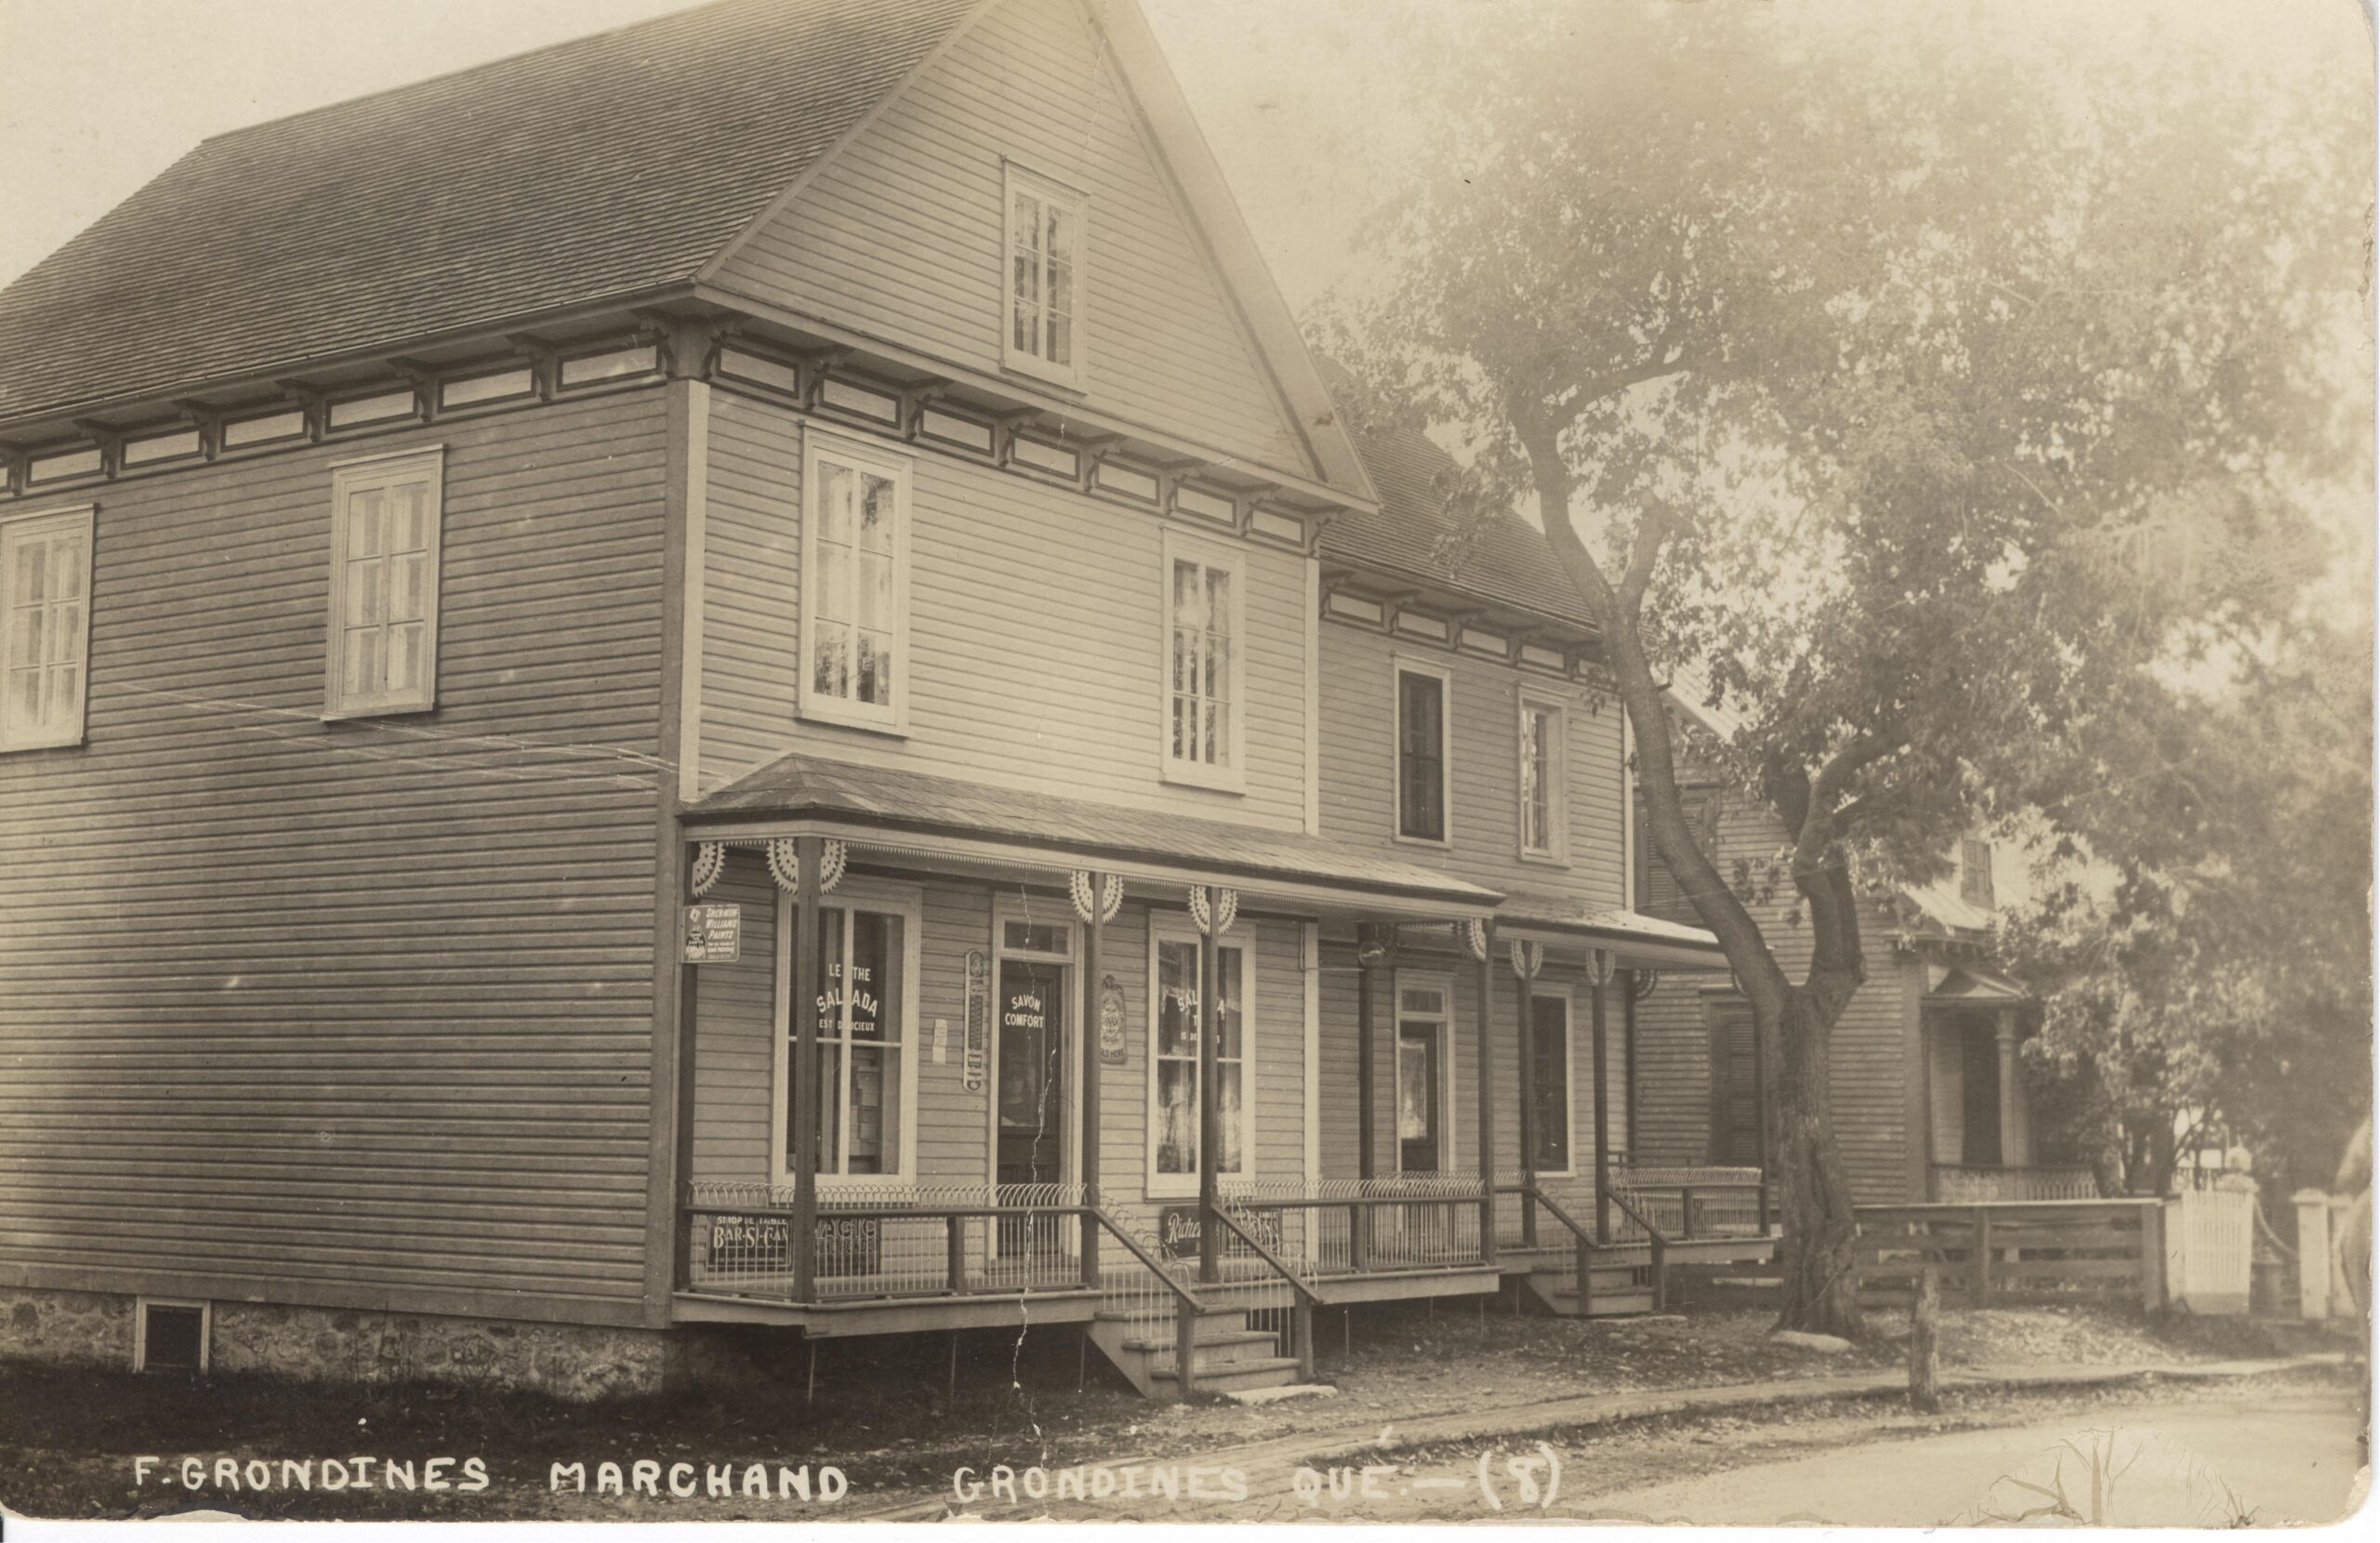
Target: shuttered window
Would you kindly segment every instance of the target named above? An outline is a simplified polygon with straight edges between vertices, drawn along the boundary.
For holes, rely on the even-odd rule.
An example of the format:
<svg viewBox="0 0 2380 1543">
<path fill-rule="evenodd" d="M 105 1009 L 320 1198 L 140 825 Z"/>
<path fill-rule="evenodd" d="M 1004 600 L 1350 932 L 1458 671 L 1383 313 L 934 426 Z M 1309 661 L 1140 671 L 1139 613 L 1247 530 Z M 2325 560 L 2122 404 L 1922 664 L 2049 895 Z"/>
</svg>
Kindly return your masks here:
<svg viewBox="0 0 2380 1543">
<path fill-rule="evenodd" d="M 800 707 L 805 718 L 894 732 L 905 727 L 910 467 L 906 460 L 813 429 L 804 433 Z"/>
<path fill-rule="evenodd" d="M 342 465 L 334 469 L 334 522 L 325 714 L 336 718 L 424 710 L 434 706 L 438 624 L 438 595 L 443 451 L 435 448 Z"/>
<path fill-rule="evenodd" d="M 90 574 L 94 509 L 86 508 L 7 519 L 0 524 L 0 751 L 75 745 L 84 738 L 86 702 Z"/>
<path fill-rule="evenodd" d="M 1072 385 L 1079 378 L 1080 334 L 1080 279 L 1089 202 L 1079 193 L 1012 164 L 1006 167 L 1006 323 L 1003 360 L 1009 366 Z"/>
<path fill-rule="evenodd" d="M 1169 531 L 1164 547 L 1167 680 L 1164 772 L 1168 779 L 1233 789 L 1244 785 L 1241 740 L 1244 719 L 1243 604 L 1240 552 L 1219 544 L 1194 541 Z"/>
<path fill-rule="evenodd" d="M 1636 812 L 1636 910 L 1641 914 L 1699 926 L 1699 917 L 1667 861 L 1659 854 L 1640 793 Z M 1681 803 L 1686 821 L 1706 855 L 1716 858 L 1718 792 L 1708 789 L 1680 789 Z"/>
<path fill-rule="evenodd" d="M 1405 666 L 1397 671 L 1397 835 L 1409 839 L 1444 843 L 1448 838 L 1447 732 L 1446 712 L 1448 683 L 1447 677 Z"/>
<path fill-rule="evenodd" d="M 1993 848 L 1989 840 L 1966 839 L 1962 842 L 1960 867 L 1961 896 L 1967 903 L 1987 909 L 1995 905 L 1992 868 Z"/>
</svg>

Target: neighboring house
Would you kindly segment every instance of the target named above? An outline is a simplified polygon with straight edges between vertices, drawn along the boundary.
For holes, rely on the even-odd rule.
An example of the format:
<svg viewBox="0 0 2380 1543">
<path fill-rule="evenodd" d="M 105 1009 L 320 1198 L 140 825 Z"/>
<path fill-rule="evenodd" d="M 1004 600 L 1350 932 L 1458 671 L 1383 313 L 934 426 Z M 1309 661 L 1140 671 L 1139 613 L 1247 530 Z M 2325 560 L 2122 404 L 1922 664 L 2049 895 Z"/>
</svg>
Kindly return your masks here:
<svg viewBox="0 0 2380 1543">
<path fill-rule="evenodd" d="M 1633 911 L 1625 716 L 1601 667 L 1599 636 L 1538 528 L 1501 515 L 1462 539 L 1445 503 L 1448 457 L 1417 432 L 1358 432 L 1382 508 L 1340 515 L 1322 534 L 1322 832 L 1383 854 L 1425 861 L 1499 891 L 1487 1083 L 1496 1096 L 1482 1107 L 1475 967 L 1447 933 L 1410 926 L 1368 941 L 1325 935 L 1325 1055 L 1332 1064 L 1355 1063 L 1371 1098 L 1325 1114 L 1324 1172 L 1367 1179 L 1441 1167 L 1479 1168 L 1484 1133 L 1493 1171 L 1533 1186 L 1601 1238 L 1643 1236 L 1604 1196 L 1621 1192 L 1657 1224 L 1679 1225 L 1674 1174 L 1646 1174 L 1631 1166 L 1633 1069 L 1624 1058 L 1643 996 L 1662 971 L 1717 964 L 1716 943 L 1691 918 L 1655 918 Z M 1560 1230 L 1517 1201 L 1501 1221 L 1541 1242 Z M 1756 1231 L 1756 1216 L 1719 1217 L 1726 1195 L 1711 1190 L 1710 1231 Z"/>
<path fill-rule="evenodd" d="M 1283 1381 L 1309 1353 L 1312 1305 L 1531 1286 L 1559 1306 L 1580 1251 L 1554 1207 L 1597 1203 L 1591 1036 L 1597 977 L 1713 958 L 1707 933 L 1629 916 L 1618 714 L 1583 699 L 1593 637 L 1522 544 L 1459 585 L 1413 563 L 1435 513 L 1383 446 L 1376 492 L 1136 9 L 1125 0 L 732 0 L 210 139 L 0 296 L 0 822 L 16 857 L 0 875 L 0 1283 L 8 1352 L 347 1373 L 431 1372 L 586 1388 L 653 1386 L 718 1322 L 836 1336 L 1075 1323 L 1144 1391 Z M 1642 1262 L 1599 1219 L 1613 1277 Z M 1485 992 L 1491 1097 L 1473 1077 Z"/>
<path fill-rule="evenodd" d="M 1832 1031 L 1830 1071 L 1835 1131 L 1855 1199 L 1862 1204 L 2088 1197 L 2097 1193 L 2089 1167 L 2037 1162 L 2033 1125 L 2018 1050 L 2039 1016 L 2021 986 L 1988 969 L 1993 910 L 2021 897 L 2022 862 L 1987 839 L 1962 840 L 1949 877 L 1865 904 L 1859 918 L 1868 975 Z M 1767 1129 L 1761 1062 L 1750 1005 L 1725 971 L 1670 980 L 1639 1014 L 1639 1144 L 1648 1160 L 1762 1167 Z M 1680 794 L 1723 875 L 1749 875 L 1752 909 L 1789 976 L 1806 970 L 1812 940 L 1784 865 L 1792 837 L 1773 810 L 1687 771 Z M 1644 832 L 1637 904 L 1645 913 L 1686 920 L 1696 914 Z M 1681 710 L 1719 732 L 1731 728 L 1678 692 Z"/>
</svg>

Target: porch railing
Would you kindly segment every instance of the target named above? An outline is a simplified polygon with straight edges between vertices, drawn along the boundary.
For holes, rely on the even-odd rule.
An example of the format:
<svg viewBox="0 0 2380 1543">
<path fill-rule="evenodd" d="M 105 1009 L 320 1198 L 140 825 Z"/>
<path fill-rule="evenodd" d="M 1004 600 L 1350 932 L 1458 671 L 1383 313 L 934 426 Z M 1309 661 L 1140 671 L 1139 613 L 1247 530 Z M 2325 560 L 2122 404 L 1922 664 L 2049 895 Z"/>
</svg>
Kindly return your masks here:
<svg viewBox="0 0 2380 1543">
<path fill-rule="evenodd" d="M 1768 1234 L 1772 1219 L 1769 1185 L 1764 1169 L 1749 1167 L 1634 1164 L 1615 1154 L 1609 1167 L 1615 1202 L 1623 1201 L 1629 1214 L 1644 1219 L 1638 1225 L 1680 1241 L 1726 1237 L 1759 1237 Z"/>
<path fill-rule="evenodd" d="M 1482 1219 L 1489 1195 L 1477 1174 L 1438 1173 L 1361 1179 L 1261 1181 L 1231 1190 L 1229 1202 L 1267 1228 L 1268 1245 L 1317 1278 L 1388 1271 L 1480 1266 L 1488 1257 L 1482 1247 Z"/>
<path fill-rule="evenodd" d="M 1646 1246 L 1648 1254 L 1641 1264 L 1633 1259 L 1619 1266 L 1628 1271 L 1632 1291 L 1649 1291 L 1653 1312 L 1661 1311 L 1666 1299 L 1666 1238 L 1615 1194 L 1613 1202 L 1634 1233 L 1641 1234 L 1634 1242 L 1599 1242 L 1593 1230 L 1573 1215 L 1553 1196 L 1526 1182 L 1509 1186 L 1525 1210 L 1540 1211 L 1554 1224 L 1543 1233 L 1567 1244 L 1556 1271 L 1557 1288 L 1577 1293 L 1580 1315 L 1592 1315 L 1599 1275 L 1614 1267 L 1610 1255 L 1632 1252 L 1634 1246 Z"/>
<path fill-rule="evenodd" d="M 2100 1195 L 2096 1171 L 2087 1165 L 2013 1167 L 1938 1163 L 1932 1164 L 1933 1201 L 1945 1204 L 1969 1204 L 2099 1199 Z"/>
</svg>

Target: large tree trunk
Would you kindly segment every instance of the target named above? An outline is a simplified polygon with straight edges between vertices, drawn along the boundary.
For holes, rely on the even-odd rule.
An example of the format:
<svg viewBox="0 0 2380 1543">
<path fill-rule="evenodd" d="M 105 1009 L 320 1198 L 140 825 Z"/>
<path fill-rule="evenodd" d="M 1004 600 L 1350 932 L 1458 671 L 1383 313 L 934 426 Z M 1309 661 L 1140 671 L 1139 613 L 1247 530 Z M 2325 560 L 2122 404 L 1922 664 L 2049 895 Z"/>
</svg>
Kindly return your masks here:
<svg viewBox="0 0 2380 1543">
<path fill-rule="evenodd" d="M 1777 1327 L 1857 1339 L 1862 1331 L 1854 1246 L 1857 1220 L 1829 1108 L 1830 1045 L 1833 1025 L 1808 990 L 1790 990 L 1765 1048 L 1775 1104 L 1771 1112 L 1772 1161 L 1781 1196 L 1783 1233 L 1780 1261 L 1783 1290 Z"/>
</svg>

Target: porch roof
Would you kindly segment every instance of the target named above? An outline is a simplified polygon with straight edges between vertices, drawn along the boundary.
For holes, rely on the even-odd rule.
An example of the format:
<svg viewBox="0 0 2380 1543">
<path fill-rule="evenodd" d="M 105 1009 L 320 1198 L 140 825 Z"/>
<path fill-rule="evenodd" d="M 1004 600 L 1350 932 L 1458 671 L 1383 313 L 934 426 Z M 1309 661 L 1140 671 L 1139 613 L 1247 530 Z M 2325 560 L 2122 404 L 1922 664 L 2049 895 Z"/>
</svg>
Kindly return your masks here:
<svg viewBox="0 0 2380 1543">
<path fill-rule="evenodd" d="M 1591 909 L 1569 898 L 1522 892 L 1509 894 L 1495 914 L 1500 925 L 1572 936 L 1590 945 L 1606 945 L 1622 953 L 1669 963 L 1712 965 L 1725 961 L 1715 937 L 1706 930 L 1622 909 Z"/>
<path fill-rule="evenodd" d="M 913 836 L 947 836 L 1026 846 L 1086 867 L 1112 862 L 1169 871 L 1193 867 L 1222 881 L 1244 877 L 1439 904 L 1459 915 L 1488 915 L 1502 897 L 1463 879 L 1318 837 L 1165 811 L 1134 810 L 1082 799 L 972 783 L 912 771 L 859 767 L 794 753 L 762 767 L 687 808 L 683 818 L 707 834 L 726 834 L 739 822 L 814 820 Z"/>
</svg>

